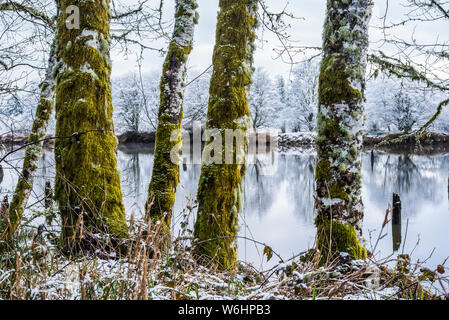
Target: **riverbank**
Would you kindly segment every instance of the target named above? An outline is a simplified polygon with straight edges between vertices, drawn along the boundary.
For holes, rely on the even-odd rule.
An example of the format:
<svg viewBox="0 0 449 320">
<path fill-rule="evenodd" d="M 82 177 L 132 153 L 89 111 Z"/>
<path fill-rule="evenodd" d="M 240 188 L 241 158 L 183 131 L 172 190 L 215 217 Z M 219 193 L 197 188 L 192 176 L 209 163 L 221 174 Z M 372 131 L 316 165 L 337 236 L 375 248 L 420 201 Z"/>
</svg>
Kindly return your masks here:
<svg viewBox="0 0 449 320">
<path fill-rule="evenodd" d="M 401 134 L 397 133 L 378 137 L 364 137 L 364 148 L 370 150 L 375 149 L 394 154 L 404 154 L 402 153 L 421 155 L 434 155 L 446 153 L 449 153 L 449 135 L 433 132 L 429 132 L 422 135 L 418 140 L 416 136 L 412 136 L 401 138 Z"/>
<path fill-rule="evenodd" d="M 374 149 L 396 154 L 403 153 L 422 155 L 434 155 L 438 154 L 449 153 L 449 135 L 439 133 L 429 132 L 421 136 L 418 142 L 414 135 L 397 141 L 402 134 L 398 133 L 375 137 L 369 136 L 364 137 L 363 145 L 366 150 L 372 150 Z M 275 138 L 270 137 L 268 133 L 263 141 L 269 146 L 270 142 L 275 142 L 279 152 L 288 152 L 292 150 L 308 151 L 314 148 L 314 143 L 317 136 L 315 132 L 296 132 L 294 133 L 281 133 Z M 120 149 L 125 151 L 129 149 L 142 148 L 143 145 L 146 152 L 151 153 L 154 148 L 155 140 L 155 132 L 144 132 L 138 133 L 132 132 L 128 132 L 117 136 Z M 6 147 L 10 147 L 24 145 L 28 142 L 28 136 L 12 135 L 6 135 L 0 138 L 0 143 Z M 44 147 L 51 148 L 54 144 L 54 136 L 48 135 L 44 140 Z M 260 140 L 260 133 L 254 136 L 258 144 Z"/>
</svg>

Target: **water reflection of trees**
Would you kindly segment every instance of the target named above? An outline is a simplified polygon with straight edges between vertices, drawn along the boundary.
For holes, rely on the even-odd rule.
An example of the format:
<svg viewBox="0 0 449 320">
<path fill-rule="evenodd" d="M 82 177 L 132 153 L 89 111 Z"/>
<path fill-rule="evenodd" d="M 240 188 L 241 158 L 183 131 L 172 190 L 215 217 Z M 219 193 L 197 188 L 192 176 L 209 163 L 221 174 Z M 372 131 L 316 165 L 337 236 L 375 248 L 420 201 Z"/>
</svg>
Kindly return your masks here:
<svg viewBox="0 0 449 320">
<path fill-rule="evenodd" d="M 133 153 L 123 154 L 122 162 L 118 165 L 121 169 L 122 175 L 122 185 L 129 193 L 124 194 L 125 197 L 130 197 L 139 198 L 141 191 L 142 186 L 141 183 L 142 176 L 140 162 L 140 154 L 137 152 Z"/>
<path fill-rule="evenodd" d="M 266 159 L 256 159 L 254 164 L 248 166 L 244 184 L 244 208 L 245 214 L 262 216 L 268 212 L 282 191 L 284 191 L 292 211 L 295 215 L 303 217 L 309 222 L 313 220 L 314 165 L 315 157 L 308 155 L 297 155 L 293 156 L 279 155 L 276 171 L 271 175 L 266 175 Z M 118 165 L 122 173 L 122 187 L 126 208 L 137 208 L 141 211 L 145 200 L 144 195 L 151 172 L 153 157 L 152 153 L 141 154 L 138 149 L 118 152 Z M 180 183 L 178 187 L 174 209 L 175 215 L 183 210 L 187 203 L 187 199 L 195 200 L 201 169 L 201 165 L 195 165 L 189 164 L 180 168 Z M 285 183 L 285 190 L 280 189 Z"/>
<path fill-rule="evenodd" d="M 428 208 L 430 203 L 437 204 L 448 200 L 448 164 L 449 155 L 427 156 L 395 155 L 374 151 L 372 156 L 370 152 L 363 153 L 363 184 L 366 195 L 366 212 L 368 216 L 375 210 L 384 211 L 392 200 L 393 192 L 398 193 L 402 198 L 404 216 L 414 216 L 421 210 L 423 202 Z M 277 168 L 273 175 L 263 175 L 266 168 L 263 157 L 253 164 L 249 165 L 245 179 L 244 203 L 245 207 L 241 222 L 244 223 L 244 215 L 261 219 L 268 214 L 283 216 L 281 210 L 287 210 L 296 217 L 291 223 L 298 223 L 298 220 L 313 228 L 313 218 L 314 170 L 315 156 L 306 154 L 296 155 L 278 155 Z M 153 163 L 153 155 L 138 148 L 131 151 L 118 151 L 118 166 L 122 172 L 122 187 L 124 200 L 128 215 L 132 213 L 136 215 L 143 212 L 145 200 Z M 174 222 L 179 223 L 179 214 L 186 206 L 187 202 L 186 198 L 195 199 L 201 169 L 201 165 L 181 166 L 181 180 L 178 188 L 174 210 L 176 218 Z M 41 159 L 30 204 L 43 197 L 46 179 L 53 182 L 55 164 L 52 151 L 48 150 Z M 17 180 L 16 172 L 4 165 L 4 177 L 0 185 L 2 195 L 12 192 Z M 20 167 L 23 154 L 19 154 L 13 164 Z M 283 208 L 276 208 L 275 204 L 281 201 L 287 202 Z M 399 242 L 400 230 L 393 230 L 397 237 L 392 241 Z"/>
<path fill-rule="evenodd" d="M 254 165 L 249 165 L 245 179 L 245 211 L 249 214 L 257 213 L 261 217 L 269 212 L 267 210 L 277 210 L 271 207 L 275 203 L 278 196 L 283 192 L 282 187 L 285 186 L 285 196 L 289 202 L 289 206 L 294 214 L 303 218 L 308 222 L 313 221 L 314 171 L 315 155 L 279 155 L 277 165 L 277 170 L 271 175 L 262 175 L 261 162 L 256 161 Z"/>
<path fill-rule="evenodd" d="M 123 197 L 126 210 L 128 214 L 143 214 L 143 210 L 146 196 L 146 190 L 145 186 L 147 186 L 149 182 L 148 174 L 151 174 L 151 169 L 153 161 L 152 159 L 152 155 L 146 153 L 142 153 L 138 150 L 119 151 L 117 155 L 118 168 L 120 168 L 121 174 L 121 181 Z"/>
<path fill-rule="evenodd" d="M 139 212 L 142 213 L 146 199 L 146 194 L 151 175 L 154 158 L 153 153 L 146 150 L 142 153 L 138 148 L 127 148 L 126 150 L 122 149 L 118 152 L 118 166 L 121 170 L 122 182 L 122 189 L 125 205 L 127 212 L 131 211 L 135 213 Z M 195 198 L 201 167 L 200 165 L 189 165 L 185 166 L 181 165 L 180 172 L 180 183 L 177 190 L 176 201 L 174 207 L 175 214 L 180 213 L 187 203 L 186 198 Z"/>
<path fill-rule="evenodd" d="M 41 209 L 43 202 L 39 201 L 44 197 L 45 184 L 48 180 L 52 185 L 55 173 L 54 171 L 55 165 L 52 150 L 44 149 L 42 156 L 39 160 L 38 167 L 34 181 L 33 186 L 28 203 L 33 206 L 31 210 L 37 210 Z M 14 155 L 13 159 L 8 161 L 3 166 L 3 172 L 0 167 L 0 195 L 2 201 L 4 196 L 8 195 L 10 201 L 12 197 L 17 183 L 18 177 L 21 172 L 22 165 L 25 154 L 25 150 L 18 150 Z"/>
<path fill-rule="evenodd" d="M 176 200 L 175 207 L 175 211 L 180 212 L 184 209 L 187 202 L 187 198 L 191 200 L 195 200 L 198 186 L 198 182 L 200 177 L 201 171 L 201 164 L 189 164 L 185 166 L 181 166 L 180 179 L 180 183 L 177 190 Z"/>
<path fill-rule="evenodd" d="M 370 197 L 376 202 L 385 204 L 385 208 L 390 201 L 393 192 L 399 194 L 406 208 L 406 215 L 415 215 L 420 201 L 430 201 L 434 202 L 443 200 L 442 198 L 446 183 L 447 175 L 447 168 L 446 164 L 447 156 L 417 156 L 404 154 L 402 155 L 393 155 L 375 151 L 371 154 L 367 153 L 363 155 L 364 163 L 370 163 L 370 166 L 364 166 L 363 173 L 364 187 L 369 190 Z"/>
<path fill-rule="evenodd" d="M 363 180 L 364 188 L 369 191 L 370 201 L 375 203 L 380 207 L 387 207 L 393 192 L 400 194 L 404 204 L 404 211 L 408 214 L 416 214 L 415 210 L 419 201 L 441 201 L 442 194 L 447 197 L 445 189 L 447 185 L 447 156 L 425 157 L 426 156 L 394 155 L 374 151 L 372 155 L 369 151 L 363 155 Z M 244 187 L 244 214 L 249 215 L 256 215 L 262 217 L 269 213 L 278 210 L 272 205 L 278 200 L 288 201 L 289 210 L 304 221 L 308 223 L 313 223 L 314 210 L 313 205 L 315 155 L 301 154 L 299 155 L 278 155 L 277 168 L 272 175 L 264 175 L 266 167 L 265 159 L 260 158 L 248 166 Z M 153 155 L 149 153 L 141 154 L 138 149 L 131 152 L 118 152 L 118 158 L 119 166 L 122 171 L 122 180 L 123 192 L 127 208 L 137 206 L 142 210 L 153 162 Z M 193 165 L 181 166 L 181 178 L 174 209 L 177 214 L 188 204 L 186 198 L 195 199 L 201 169 L 201 165 Z"/>
</svg>

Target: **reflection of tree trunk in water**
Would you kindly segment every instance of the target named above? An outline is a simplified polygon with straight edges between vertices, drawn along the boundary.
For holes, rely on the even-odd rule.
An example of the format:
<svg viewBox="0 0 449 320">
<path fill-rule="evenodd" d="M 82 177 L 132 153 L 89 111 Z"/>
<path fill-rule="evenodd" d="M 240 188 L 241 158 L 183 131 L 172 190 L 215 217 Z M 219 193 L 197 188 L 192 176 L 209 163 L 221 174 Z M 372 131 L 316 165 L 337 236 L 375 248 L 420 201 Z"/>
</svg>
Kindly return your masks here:
<svg viewBox="0 0 449 320">
<path fill-rule="evenodd" d="M 387 179 L 388 167 L 390 160 L 390 155 L 388 155 L 387 160 L 385 164 L 384 176 L 383 183 L 383 189 L 385 190 L 387 183 Z"/>
<path fill-rule="evenodd" d="M 42 175 L 45 176 L 47 172 L 46 163 L 46 153 L 44 152 L 42 152 L 42 158 L 41 156 L 42 162 Z"/>
<path fill-rule="evenodd" d="M 51 208 L 52 204 L 53 193 L 52 189 L 51 182 L 47 180 L 45 184 L 45 202 L 44 200 L 45 209 L 47 209 Z"/>
<path fill-rule="evenodd" d="M 393 251 L 396 252 L 400 247 L 402 241 L 401 228 L 401 216 L 402 206 L 400 196 L 397 194 L 393 193 L 393 204 L 392 225 L 392 233 L 393 247 Z"/>
<path fill-rule="evenodd" d="M 0 166 L 0 183 L 2 183 L 4 175 L 3 169 L 1 165 Z"/>
<path fill-rule="evenodd" d="M 261 213 L 261 201 L 262 203 L 261 194 L 265 193 L 264 192 L 263 183 L 260 183 L 260 167 L 261 165 L 259 160 L 257 158 L 254 165 L 256 176 L 256 182 L 258 187 L 257 192 L 257 198 L 258 212 Z"/>
<path fill-rule="evenodd" d="M 140 192 L 141 179 L 140 181 L 141 174 L 140 176 L 141 171 L 140 168 L 139 153 L 136 153 L 132 155 L 131 163 L 132 161 L 132 167 L 134 186 L 134 191 L 136 196 L 137 196 L 141 193 Z"/>
<path fill-rule="evenodd" d="M 412 160 L 409 155 L 405 154 L 407 155 L 399 156 L 398 160 L 397 169 L 396 189 L 400 192 L 409 192 L 413 179 L 415 173 L 418 177 L 420 176 L 419 169 Z"/>
<path fill-rule="evenodd" d="M 374 168 L 375 160 L 374 150 L 371 150 L 371 170 L 372 174 L 374 172 Z"/>
</svg>

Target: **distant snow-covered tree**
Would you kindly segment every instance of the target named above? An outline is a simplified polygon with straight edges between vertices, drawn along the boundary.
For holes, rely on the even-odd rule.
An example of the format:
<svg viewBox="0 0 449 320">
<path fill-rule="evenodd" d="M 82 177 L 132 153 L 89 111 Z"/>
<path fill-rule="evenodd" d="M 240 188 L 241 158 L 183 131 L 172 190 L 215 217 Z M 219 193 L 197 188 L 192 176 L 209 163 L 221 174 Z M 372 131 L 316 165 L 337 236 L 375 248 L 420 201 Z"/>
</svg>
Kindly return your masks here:
<svg viewBox="0 0 449 320">
<path fill-rule="evenodd" d="M 409 93 L 402 89 L 395 93 L 392 103 L 392 118 L 398 130 L 406 133 L 410 132 L 419 119 L 418 113 L 420 108 L 418 106 L 418 101 L 414 100 Z"/>
<path fill-rule="evenodd" d="M 192 127 L 194 121 L 199 121 L 204 124 L 205 123 L 208 103 L 209 97 L 209 85 L 212 73 L 212 69 L 210 69 L 203 74 L 199 74 L 199 76 L 193 77 L 191 81 L 185 90 L 184 109 L 184 127 Z M 198 74 L 193 72 L 192 74 Z"/>
<path fill-rule="evenodd" d="M 403 132 L 409 132 L 423 124 L 429 118 L 436 108 L 438 104 L 442 99 L 441 93 L 432 88 L 426 88 L 419 84 L 406 79 L 388 78 L 384 74 L 375 79 L 370 80 L 367 85 L 367 130 L 369 134 L 383 134 L 396 131 Z M 434 130 L 445 131 L 443 123 L 447 120 L 446 111 L 432 125 L 429 129 Z"/>
<path fill-rule="evenodd" d="M 288 86 L 283 76 L 277 75 L 275 78 L 275 83 L 273 95 L 273 101 L 274 105 L 273 108 L 273 112 L 271 116 L 270 121 L 273 127 L 279 129 L 283 134 L 287 131 L 291 117 L 288 107 Z"/>
<path fill-rule="evenodd" d="M 276 77 L 276 85 L 277 91 L 279 95 L 280 102 L 285 103 L 287 102 L 287 89 L 284 77 L 283 77 L 279 75 L 277 76 Z"/>
<path fill-rule="evenodd" d="M 273 84 L 271 79 L 267 72 L 260 68 L 257 68 L 253 76 L 253 83 L 251 84 L 249 96 L 249 105 L 251 113 L 251 117 L 253 129 L 264 127 L 270 124 L 269 120 L 273 113 L 274 109 L 274 105 Z"/>
<path fill-rule="evenodd" d="M 142 95 L 139 86 L 136 74 L 129 74 L 117 82 L 118 90 L 115 105 L 118 123 L 121 130 L 135 132 L 139 132 L 142 116 L 143 106 L 144 104 Z"/>
<path fill-rule="evenodd" d="M 24 110 L 24 108 L 21 102 L 17 96 L 14 96 L 9 99 L 8 99 L 6 104 L 5 105 L 1 110 L 2 114 L 13 117 L 23 114 Z"/>
<path fill-rule="evenodd" d="M 293 79 L 290 84 L 289 89 L 288 100 L 289 108 L 292 112 L 291 117 L 291 126 L 294 131 L 313 131 L 316 126 L 316 115 L 318 103 L 318 87 L 319 65 L 319 61 L 305 61 L 293 70 Z"/>
<path fill-rule="evenodd" d="M 21 134 L 27 134 L 31 129 L 30 123 L 32 123 L 36 104 L 36 97 L 34 93 L 25 93 L 19 92 L 2 101 L 0 98 L 0 134 L 6 134 L 10 133 Z"/>
<path fill-rule="evenodd" d="M 159 101 L 159 94 L 158 83 L 160 75 L 156 72 L 152 72 L 144 75 L 141 80 L 139 73 L 130 73 L 113 81 L 113 95 L 114 113 L 116 125 L 116 131 L 120 133 L 128 131 L 134 132 L 143 131 L 154 131 L 157 124 L 157 108 Z"/>
<path fill-rule="evenodd" d="M 160 103 L 160 90 L 159 85 L 161 76 L 161 72 L 151 72 L 144 75 L 141 81 L 139 77 L 139 88 L 141 92 L 143 99 L 144 104 L 143 107 L 143 114 L 142 127 L 143 131 L 155 131 L 157 126 L 158 120 L 158 107 Z"/>
<path fill-rule="evenodd" d="M 366 130 L 368 134 L 377 134 L 375 135 L 386 133 L 391 131 L 393 122 L 390 108 L 396 85 L 394 80 L 383 75 L 375 79 L 370 80 L 367 84 L 366 103 L 366 113 L 367 117 Z"/>
</svg>

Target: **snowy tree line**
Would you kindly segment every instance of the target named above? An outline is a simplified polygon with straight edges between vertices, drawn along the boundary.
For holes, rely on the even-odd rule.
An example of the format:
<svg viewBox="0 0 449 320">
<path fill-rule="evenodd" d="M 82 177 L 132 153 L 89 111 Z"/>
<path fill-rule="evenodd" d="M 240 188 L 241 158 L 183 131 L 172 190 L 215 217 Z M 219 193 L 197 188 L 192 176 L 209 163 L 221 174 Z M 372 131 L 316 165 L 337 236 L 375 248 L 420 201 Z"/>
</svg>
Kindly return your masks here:
<svg viewBox="0 0 449 320">
<path fill-rule="evenodd" d="M 159 84 L 161 75 L 157 72 L 152 72 L 146 74 L 141 77 L 138 73 L 130 73 L 124 76 L 118 78 L 113 81 L 113 101 L 115 109 L 114 117 L 118 133 L 129 132 L 155 131 L 157 126 L 157 121 L 160 95 Z M 184 126 L 189 127 L 195 121 L 205 122 L 209 93 L 209 85 L 211 74 L 211 70 L 207 70 L 203 75 L 200 71 L 190 73 L 202 75 L 193 81 L 186 88 L 184 100 Z"/>
<path fill-rule="evenodd" d="M 296 65 L 288 78 L 281 75 L 271 75 L 262 68 L 257 68 L 250 88 L 249 99 L 253 129 L 268 128 L 275 128 L 283 132 L 300 132 L 315 131 L 316 124 L 318 80 L 320 61 L 315 59 Z M 370 78 L 367 84 L 366 125 L 368 135 L 379 135 L 396 132 L 409 132 L 423 124 L 435 110 L 443 97 L 442 93 L 426 88 L 406 79 L 396 79 L 382 75 Z M 119 132 L 130 131 L 154 131 L 157 121 L 157 108 L 159 100 L 159 74 L 155 72 L 144 76 L 144 92 L 136 74 L 129 74 L 116 80 L 114 84 L 113 98 L 116 110 L 115 119 Z M 189 128 L 195 120 L 205 123 L 209 93 L 210 72 L 206 72 L 189 84 L 186 89 L 184 107 L 184 126 Z M 432 125 L 431 130 L 436 132 L 449 133 L 449 113 L 445 111 Z M 190 73 L 197 76 L 200 71 Z"/>
<path fill-rule="evenodd" d="M 290 76 L 271 75 L 261 67 L 256 70 L 250 90 L 249 99 L 253 129 L 266 128 L 275 128 L 283 132 L 299 132 L 314 131 L 316 126 L 318 79 L 320 62 L 316 59 L 302 63 L 293 68 Z M 422 86 L 406 79 L 397 79 L 380 74 L 377 78 L 371 77 L 367 84 L 366 123 L 366 133 L 372 135 L 379 135 L 397 132 L 409 132 L 423 124 L 435 110 L 443 97 L 442 93 Z M 132 72 L 126 75 L 113 79 L 113 91 L 114 117 L 117 133 L 132 132 L 154 132 L 157 125 L 157 111 L 159 104 L 159 88 L 160 74 L 156 72 L 146 73 L 141 77 L 138 72 Z M 2 133 L 11 132 L 18 134 L 25 133 L 29 128 L 28 124 L 33 120 L 37 96 L 32 93 L 18 93 L 8 99 L 2 100 L 0 107 Z M 205 123 L 209 93 L 209 85 L 211 73 L 210 69 L 204 73 L 199 70 L 191 71 L 191 81 L 185 90 L 184 113 L 184 127 L 189 128 L 195 120 Z M 431 131 L 449 133 L 449 114 L 445 109 L 442 115 L 432 124 Z M 54 121 L 52 121 L 49 132 L 54 132 Z"/>
</svg>

